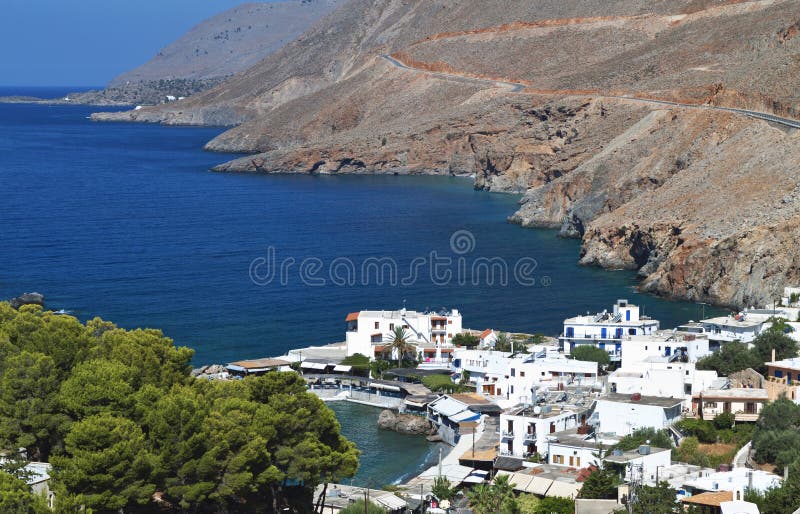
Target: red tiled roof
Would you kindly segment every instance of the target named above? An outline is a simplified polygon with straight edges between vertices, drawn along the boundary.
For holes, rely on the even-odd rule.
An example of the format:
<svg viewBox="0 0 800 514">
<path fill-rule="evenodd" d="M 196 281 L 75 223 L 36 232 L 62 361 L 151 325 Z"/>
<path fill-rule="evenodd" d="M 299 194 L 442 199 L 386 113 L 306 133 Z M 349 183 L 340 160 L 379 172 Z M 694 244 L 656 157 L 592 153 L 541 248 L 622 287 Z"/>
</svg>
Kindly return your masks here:
<svg viewBox="0 0 800 514">
<path fill-rule="evenodd" d="M 479 339 L 484 339 L 489 336 L 492 332 L 492 329 L 488 329 L 488 328 L 482 332 L 479 337 L 481 338 Z"/>
<path fill-rule="evenodd" d="M 354 321 L 357 320 L 358 316 L 359 316 L 359 312 L 351 312 L 353 313 L 349 313 L 346 318 L 346 322 Z"/>
<path fill-rule="evenodd" d="M 431 316 L 431 320 L 436 321 L 443 321 L 448 319 L 444 316 Z"/>
</svg>

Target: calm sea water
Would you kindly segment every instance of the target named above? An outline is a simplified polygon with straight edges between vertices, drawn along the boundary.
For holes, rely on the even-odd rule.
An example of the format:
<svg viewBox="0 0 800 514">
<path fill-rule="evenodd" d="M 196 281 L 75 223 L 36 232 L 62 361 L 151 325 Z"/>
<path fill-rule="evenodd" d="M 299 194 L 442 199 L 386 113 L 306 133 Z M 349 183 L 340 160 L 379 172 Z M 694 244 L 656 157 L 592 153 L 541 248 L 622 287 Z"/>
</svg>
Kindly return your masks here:
<svg viewBox="0 0 800 514">
<path fill-rule="evenodd" d="M 637 294 L 633 273 L 577 267 L 578 241 L 558 239 L 553 231 L 525 230 L 504 221 L 515 209 L 519 197 L 473 191 L 469 180 L 443 177 L 265 176 L 217 174 L 207 170 L 231 156 L 203 152 L 201 146 L 222 130 L 213 128 L 184 128 L 129 124 L 96 124 L 87 119 L 93 108 L 78 106 L 0 105 L 0 299 L 31 290 L 45 293 L 49 308 L 66 309 L 82 319 L 100 316 L 126 327 L 161 327 L 176 343 L 194 348 L 197 365 L 281 354 L 291 348 L 343 340 L 345 313 L 362 309 L 427 308 L 460 308 L 467 327 L 557 334 L 563 317 L 610 307 L 617 297 L 637 302 L 668 327 L 699 316 L 699 306 Z M 510 270 L 507 285 L 502 285 L 500 273 L 470 273 L 479 257 Z M 0 90 L 0 94 L 29 94 L 58 97 L 69 90 L 36 91 Z M 381 286 L 369 259 L 381 259 L 384 282 Z M 428 445 L 421 442 L 421 453 L 408 452 L 409 464 L 416 467 Z M 514 279 L 514 266 L 524 266 L 523 282 Z M 276 263 L 275 276 L 269 281 L 267 258 Z M 387 269 L 396 268 L 398 284 L 392 285 Z M 348 270 L 355 270 L 355 283 L 348 282 Z M 361 472 L 377 473 L 365 463 Z M 345 424 L 351 438 L 359 433 Z M 397 446 L 411 445 L 405 437 Z"/>
</svg>

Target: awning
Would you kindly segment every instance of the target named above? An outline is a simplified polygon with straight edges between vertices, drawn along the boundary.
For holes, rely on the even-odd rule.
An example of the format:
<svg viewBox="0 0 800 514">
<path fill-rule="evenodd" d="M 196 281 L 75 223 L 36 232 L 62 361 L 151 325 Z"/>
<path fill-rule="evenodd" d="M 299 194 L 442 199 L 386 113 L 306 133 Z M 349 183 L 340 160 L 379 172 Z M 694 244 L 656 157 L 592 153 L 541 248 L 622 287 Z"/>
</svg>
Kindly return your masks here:
<svg viewBox="0 0 800 514">
<path fill-rule="evenodd" d="M 370 383 L 370 387 L 383 390 L 400 392 L 401 388 L 397 386 L 396 386 L 372 382 L 374 383 Z"/>
<path fill-rule="evenodd" d="M 462 483 L 466 477 L 469 476 L 474 469 L 470 467 L 454 464 L 442 466 L 442 476 L 446 477 L 454 485 Z M 420 478 L 432 480 L 439 476 L 439 466 L 433 466 L 421 474 Z"/>
<path fill-rule="evenodd" d="M 444 397 L 429 404 L 429 408 L 435 412 L 447 417 L 450 417 L 467 409 L 467 405 L 463 403 L 448 397 Z"/>
<path fill-rule="evenodd" d="M 474 421 L 480 419 L 480 414 L 474 412 L 470 410 L 466 410 L 459 413 L 448 417 L 453 422 L 457 423 L 469 421 Z"/>
<path fill-rule="evenodd" d="M 305 361 L 301 363 L 301 368 L 319 370 L 325 370 L 328 366 L 327 364 L 307 361 Z"/>
<path fill-rule="evenodd" d="M 406 508 L 408 506 L 407 502 L 398 497 L 393 494 L 387 494 L 385 495 L 371 498 L 376 502 L 384 506 L 392 511 Z"/>
<path fill-rule="evenodd" d="M 548 490 L 551 486 L 553 484 L 553 480 L 547 478 L 535 476 L 533 478 L 523 491 L 534 494 L 540 496 L 545 496 Z"/>
<path fill-rule="evenodd" d="M 350 372 L 352 368 L 352 366 L 348 365 L 343 365 L 339 364 L 341 365 L 336 365 L 333 369 L 334 372 Z"/>
<path fill-rule="evenodd" d="M 487 479 L 488 475 L 488 471 L 478 470 L 476 469 L 469 474 L 463 481 L 465 483 L 471 483 L 475 484 L 482 483 Z"/>
<path fill-rule="evenodd" d="M 565 497 L 574 499 L 579 494 L 583 484 L 554 481 L 545 495 L 549 497 Z"/>
<path fill-rule="evenodd" d="M 527 487 L 533 478 L 534 476 L 520 473 L 510 473 L 508 476 L 508 482 L 513 485 L 513 489 L 520 491 L 525 491 Z"/>
</svg>

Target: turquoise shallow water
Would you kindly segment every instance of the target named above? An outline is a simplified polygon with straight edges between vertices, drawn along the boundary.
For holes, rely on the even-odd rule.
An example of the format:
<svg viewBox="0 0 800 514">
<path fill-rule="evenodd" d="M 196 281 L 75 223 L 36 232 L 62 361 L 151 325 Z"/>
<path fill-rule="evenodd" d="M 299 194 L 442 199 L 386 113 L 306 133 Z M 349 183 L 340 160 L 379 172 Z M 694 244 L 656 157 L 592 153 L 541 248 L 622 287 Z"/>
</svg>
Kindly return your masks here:
<svg viewBox="0 0 800 514">
<path fill-rule="evenodd" d="M 577 267 L 578 241 L 559 239 L 553 231 L 525 230 L 504 221 L 515 209 L 519 197 L 473 191 L 469 180 L 445 177 L 216 175 L 207 169 L 231 157 L 202 151 L 202 146 L 222 129 L 91 123 L 87 118 L 93 108 L 80 106 L 0 105 L 0 299 L 31 290 L 45 293 L 49 308 L 68 310 L 83 319 L 100 316 L 126 327 L 160 327 L 179 344 L 193 347 L 197 365 L 279 354 L 292 348 L 343 340 L 345 313 L 362 309 L 415 308 L 459 307 L 467 327 L 556 334 L 564 317 L 610 307 L 616 298 L 629 298 L 669 327 L 700 315 L 698 306 L 637 294 L 634 274 Z M 403 440 L 410 461 L 394 468 L 399 476 L 418 465 L 428 446 Z M 346 432 L 366 445 L 381 438 L 344 419 Z M 390 463 L 364 460 L 361 477 L 389 468 Z M 268 257 L 289 270 L 270 279 L 263 265 Z M 384 274 L 382 283 L 370 263 L 394 265 L 398 275 Z M 509 278 L 502 284 L 502 273 L 489 277 L 489 266 L 499 263 L 507 267 Z M 527 266 L 519 281 L 512 272 L 521 263 Z M 359 278 L 349 282 L 347 271 L 352 269 Z M 376 481 L 392 482 L 393 471 Z M 433 269 L 443 258 L 449 265 Z M 3 90 L 2 94 L 27 93 Z"/>
<path fill-rule="evenodd" d="M 429 444 L 423 436 L 402 435 L 397 433 L 378 429 L 377 424 L 380 409 L 350 402 L 336 401 L 328 404 L 334 411 L 342 426 L 342 432 L 361 449 L 360 468 L 353 480 L 354 485 L 368 486 L 379 489 L 385 485 L 399 483 L 417 474 L 438 461 L 438 449 L 443 448 L 445 456 L 449 448 L 442 443 Z"/>
</svg>

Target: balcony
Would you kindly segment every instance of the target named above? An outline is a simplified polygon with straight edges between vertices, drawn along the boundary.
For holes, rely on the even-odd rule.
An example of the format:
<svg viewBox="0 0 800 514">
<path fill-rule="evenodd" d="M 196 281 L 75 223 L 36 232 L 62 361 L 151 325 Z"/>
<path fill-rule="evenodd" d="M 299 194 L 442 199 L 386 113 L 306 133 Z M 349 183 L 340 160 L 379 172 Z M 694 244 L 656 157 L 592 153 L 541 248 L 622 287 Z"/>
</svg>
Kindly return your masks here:
<svg viewBox="0 0 800 514">
<path fill-rule="evenodd" d="M 529 444 L 533 444 L 537 441 L 537 437 L 536 433 L 526 433 L 524 437 L 524 442 L 526 445 Z"/>
<path fill-rule="evenodd" d="M 504 439 L 513 439 L 514 437 L 514 431 L 505 431 L 505 430 L 501 432 L 501 438 Z"/>
<path fill-rule="evenodd" d="M 735 421 L 740 422 L 754 422 L 758 420 L 759 414 L 753 413 L 738 412 L 734 414 Z"/>
</svg>

